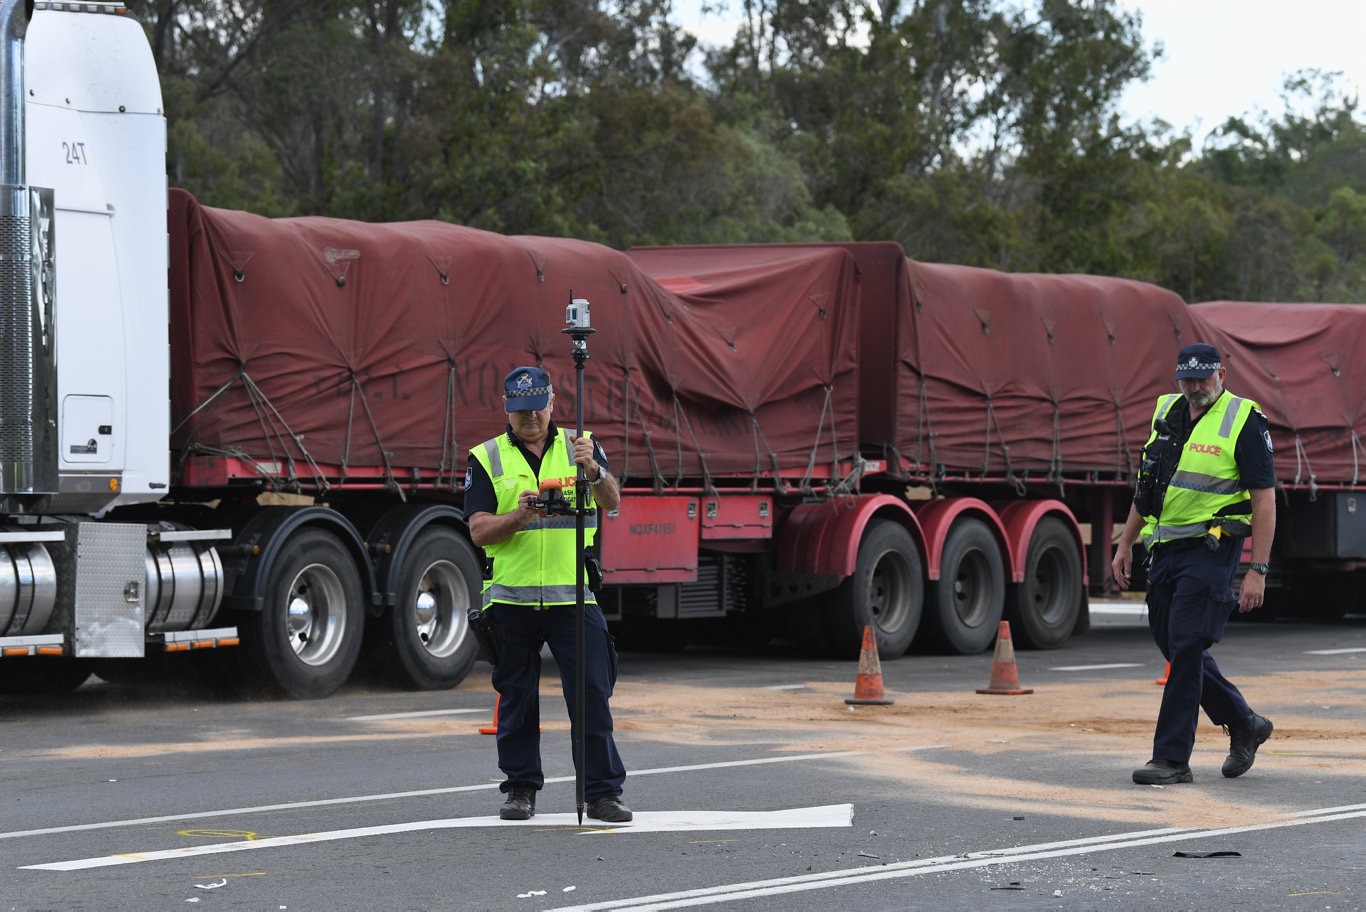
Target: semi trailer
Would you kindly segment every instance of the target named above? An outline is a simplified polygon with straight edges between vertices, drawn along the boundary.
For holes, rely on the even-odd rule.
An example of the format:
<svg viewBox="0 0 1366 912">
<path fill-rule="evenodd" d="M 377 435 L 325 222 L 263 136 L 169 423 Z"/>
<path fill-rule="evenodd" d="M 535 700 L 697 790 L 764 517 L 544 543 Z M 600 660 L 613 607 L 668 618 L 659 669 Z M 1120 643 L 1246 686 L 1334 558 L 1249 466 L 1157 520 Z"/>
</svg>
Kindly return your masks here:
<svg viewBox="0 0 1366 912">
<path fill-rule="evenodd" d="M 465 612 L 479 603 L 485 561 L 469 539 L 461 503 L 468 450 L 503 431 L 502 378 L 514 365 L 540 363 L 555 377 L 561 422 L 581 408 L 624 487 L 621 507 L 600 519 L 603 611 L 625 645 L 664 649 L 716 638 L 753 645 L 788 637 L 814 655 L 856 658 L 868 625 L 885 659 L 916 648 L 969 654 L 989 647 L 1004 617 L 1022 647 L 1052 648 L 1087 629 L 1089 596 L 1113 590 L 1107 571 L 1115 521 L 1124 517 L 1155 398 L 1171 390 L 1173 353 L 1187 341 L 1211 340 L 1227 354 L 1232 388 L 1261 402 L 1272 424 L 1284 515 L 1270 576 L 1284 613 L 1351 611 L 1366 555 L 1358 503 L 1363 325 L 1353 309 L 1291 310 L 1302 305 L 1187 304 L 1176 294 L 1141 282 L 1081 275 L 1034 275 L 916 262 L 894 243 L 679 246 L 620 251 L 574 239 L 503 235 L 434 221 L 376 224 L 320 217 L 276 219 L 206 206 L 167 185 L 165 125 L 155 67 L 141 25 L 116 3 L 0 1 L 0 166 L 3 170 L 0 411 L 0 689 L 57 689 L 179 652 L 201 652 L 216 676 L 301 699 L 332 694 L 363 664 L 414 688 L 450 688 L 468 676 L 478 655 Z M 593 328 L 581 404 L 563 317 L 572 299 L 590 300 Z M 1288 329 L 1311 313 L 1317 330 Z"/>
</svg>

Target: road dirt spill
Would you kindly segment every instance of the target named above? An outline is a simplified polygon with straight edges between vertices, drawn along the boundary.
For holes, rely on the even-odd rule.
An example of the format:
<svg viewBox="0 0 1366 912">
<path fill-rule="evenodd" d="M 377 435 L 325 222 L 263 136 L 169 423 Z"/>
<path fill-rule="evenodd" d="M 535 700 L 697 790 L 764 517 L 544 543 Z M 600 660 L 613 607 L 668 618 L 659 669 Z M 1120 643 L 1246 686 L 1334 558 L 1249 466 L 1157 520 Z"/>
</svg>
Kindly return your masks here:
<svg viewBox="0 0 1366 912">
<path fill-rule="evenodd" d="M 1340 779 L 1343 804 L 1359 798 L 1366 753 L 1366 673 L 1366 669 L 1325 673 L 1267 674 L 1238 681 L 1251 705 L 1276 723 L 1275 735 L 1259 751 L 1256 768 L 1240 780 L 1224 780 L 1218 770 L 1228 749 L 1228 736 L 1202 716 L 1194 757 L 1195 787 L 1152 788 L 1132 785 L 1128 774 L 1147 760 L 1162 689 L 1149 680 L 1036 684 L 1031 695 L 984 695 L 973 692 L 887 692 L 891 706 L 849 706 L 854 683 L 807 682 L 784 689 L 619 682 L 613 701 L 616 728 L 625 738 L 686 746 L 726 746 L 739 758 L 777 752 L 803 753 L 857 751 L 857 756 L 830 759 L 851 771 L 851 797 L 899 787 L 926 794 L 942 805 L 1003 810 L 1016 815 L 1043 813 L 1135 825 L 1208 827 L 1278 821 L 1298 808 L 1272 806 L 1255 786 L 1257 778 L 1280 773 L 1324 783 Z M 167 743 L 87 743 L 8 753 L 11 759 L 36 755 L 61 759 L 110 759 L 243 751 L 473 736 L 490 721 L 472 714 L 357 721 L 270 737 L 250 723 L 201 730 L 196 736 Z M 568 732 L 557 678 L 547 673 L 542 688 L 545 733 Z M 492 696 L 486 675 L 477 670 L 457 691 Z"/>
<path fill-rule="evenodd" d="M 839 760 L 879 791 L 903 782 L 905 788 L 932 793 L 938 801 L 969 807 L 1003 809 L 1014 814 L 1049 813 L 1143 825 L 1209 827 L 1275 821 L 1296 809 L 1256 806 L 1255 776 L 1275 770 L 1322 778 L 1344 777 L 1344 801 L 1358 792 L 1366 756 L 1361 720 L 1366 718 L 1366 673 L 1266 675 L 1239 683 L 1252 706 L 1275 721 L 1276 733 L 1258 752 L 1258 765 L 1243 781 L 1223 779 L 1219 768 L 1228 749 L 1228 736 L 1202 716 L 1192 763 L 1197 787 L 1157 788 L 1131 785 L 1128 774 L 1147 760 L 1162 689 L 1147 680 L 1131 685 L 1081 683 L 1035 687 L 1034 694 L 1009 696 L 935 692 L 887 692 L 893 706 L 847 706 L 853 688 L 814 682 L 797 691 L 750 689 L 721 693 L 711 688 L 632 684 L 620 687 L 614 699 L 618 730 L 665 742 L 690 745 L 757 744 L 792 752 L 859 750 L 860 756 Z M 1105 775 L 1106 786 L 1095 788 L 1095 770 Z M 993 774 L 1008 765 L 1010 776 Z"/>
</svg>

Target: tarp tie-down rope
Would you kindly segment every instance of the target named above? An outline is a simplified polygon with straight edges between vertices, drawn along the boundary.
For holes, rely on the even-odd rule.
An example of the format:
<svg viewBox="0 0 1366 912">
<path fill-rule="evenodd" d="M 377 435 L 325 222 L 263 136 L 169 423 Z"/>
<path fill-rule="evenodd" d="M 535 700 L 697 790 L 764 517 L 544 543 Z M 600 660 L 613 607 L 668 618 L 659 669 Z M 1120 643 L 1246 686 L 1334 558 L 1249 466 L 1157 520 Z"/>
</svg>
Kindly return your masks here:
<svg viewBox="0 0 1366 912">
<path fill-rule="evenodd" d="M 1055 395 L 1052 401 L 1053 406 L 1052 425 L 1052 450 L 1049 467 L 1049 480 L 1056 482 L 1060 498 L 1065 496 L 1065 480 L 1063 472 L 1063 458 L 1061 448 L 1061 405 Z"/>
<path fill-rule="evenodd" d="M 1005 478 L 1018 496 L 1026 496 L 1028 492 L 1027 486 L 1014 472 L 1010 457 L 1010 445 L 1003 430 L 992 399 L 989 393 L 984 393 L 986 408 L 982 476 L 988 476 L 990 472 L 990 444 L 993 424 L 1001 446 Z"/>
<path fill-rule="evenodd" d="M 825 394 L 820 417 L 817 423 L 817 433 L 811 447 L 805 472 L 798 486 L 799 491 L 805 494 L 812 492 L 811 483 L 814 476 L 822 434 L 828 416 L 830 427 L 832 457 L 831 464 L 837 466 L 839 459 L 838 435 L 833 408 L 833 384 L 826 381 L 823 385 Z"/>
<path fill-rule="evenodd" d="M 645 454 L 649 467 L 649 476 L 652 489 L 656 494 L 663 493 L 668 486 L 663 474 L 654 442 L 654 435 L 644 417 L 641 405 L 642 397 L 634 395 L 634 387 L 628 371 L 624 370 L 625 376 L 624 388 L 627 406 L 623 411 L 623 438 L 629 446 L 630 436 L 630 423 L 633 417 L 640 430 L 645 446 Z M 627 450 L 623 458 L 623 473 L 620 477 L 624 483 L 630 476 L 630 454 Z M 705 460 L 703 460 L 703 471 L 706 472 Z M 681 462 L 681 448 L 678 452 Z M 675 402 L 676 412 L 678 407 Z"/>
<path fill-rule="evenodd" d="M 311 469 L 315 479 L 322 491 L 326 491 L 329 486 L 319 466 L 312 458 L 303 442 L 303 435 L 296 433 L 250 375 L 243 370 L 241 377 L 243 386 L 254 409 L 266 440 L 271 440 L 270 455 L 275 458 L 276 452 L 273 442 L 278 440 L 280 444 L 280 461 L 288 465 L 287 481 L 297 485 L 299 478 L 294 457 L 291 453 L 290 444 L 297 450 L 300 457 Z"/>
<path fill-rule="evenodd" d="M 923 459 L 931 495 L 938 498 L 939 494 L 936 481 L 938 464 L 934 446 L 934 435 L 930 414 L 927 384 L 923 372 L 916 368 L 915 374 L 919 383 L 919 410 L 920 416 L 917 431 L 917 447 L 919 451 L 916 458 Z"/>
<path fill-rule="evenodd" d="M 632 470 L 632 455 L 629 449 L 631 438 L 630 432 L 631 422 L 633 418 L 639 428 L 645 447 L 645 455 L 649 468 L 649 475 L 651 487 L 654 493 L 661 494 L 667 487 L 655 448 L 653 434 L 644 418 L 641 408 L 641 397 L 634 395 L 634 386 L 628 369 L 623 366 L 623 394 L 625 403 L 622 420 L 622 438 L 626 442 L 617 476 L 624 486 L 635 476 Z"/>
<path fill-rule="evenodd" d="M 703 480 L 702 489 L 705 495 L 712 495 L 717 492 L 708 465 L 708 457 L 702 448 L 686 412 L 676 392 L 677 386 L 670 384 L 674 391 L 672 399 L 676 428 L 685 429 L 693 444 L 693 448 L 698 457 Z M 675 488 L 683 485 L 683 472 L 682 434 L 677 434 L 676 439 L 676 466 L 674 480 Z"/>
<path fill-rule="evenodd" d="M 282 487 L 298 489 L 299 479 L 295 457 L 290 450 L 297 450 L 299 459 L 308 465 L 321 496 L 331 489 L 319 466 L 303 444 L 302 436 L 294 432 L 287 422 L 256 384 L 243 365 L 235 376 L 223 384 L 192 410 L 172 431 L 174 437 L 197 416 L 207 419 L 212 413 L 212 406 L 220 400 L 228 390 L 240 383 L 253 407 L 264 438 L 269 441 L 269 460 L 288 470 L 270 472 L 260 460 L 236 448 L 226 450 L 206 447 L 194 441 L 194 429 L 189 432 L 190 442 L 182 453 L 182 464 L 191 451 L 212 452 L 240 459 L 250 465 L 262 476 L 270 478 Z"/>
<path fill-rule="evenodd" d="M 855 494 L 870 465 L 859 453 L 855 452 L 852 459 L 852 467 L 850 472 L 839 480 L 830 490 L 831 495 L 836 497 Z"/>
<path fill-rule="evenodd" d="M 1357 455 L 1366 449 L 1363 445 L 1361 438 L 1353 427 L 1351 438 L 1352 442 L 1353 474 L 1351 484 L 1355 487 L 1359 482 L 1360 461 Z"/>
<path fill-rule="evenodd" d="M 243 367 L 236 376 L 218 388 L 179 423 L 172 433 L 178 433 L 196 416 L 208 417 L 212 413 L 211 405 L 220 399 L 227 391 L 240 382 L 256 414 L 264 439 L 270 441 L 269 459 L 289 468 L 283 473 L 270 473 L 261 461 L 236 451 L 220 451 L 250 463 L 259 473 L 280 483 L 297 486 L 299 481 L 295 455 L 308 466 L 314 482 L 323 494 L 333 488 L 305 445 L 302 436 L 294 432 L 282 415 L 255 383 Z M 397 478 L 373 413 L 364 394 L 364 384 L 352 370 L 349 374 L 351 390 L 339 485 L 344 485 L 346 481 L 356 417 L 356 406 L 358 402 L 381 453 L 386 483 L 406 502 L 406 496 Z M 447 416 L 453 412 L 454 387 L 448 384 Z M 442 436 L 454 446 L 454 436 L 450 432 L 451 421 L 448 416 L 447 433 Z M 449 463 L 449 451 L 443 454 L 443 474 Z M 210 449 L 193 442 L 193 448 L 202 453 Z"/>
<path fill-rule="evenodd" d="M 455 392 L 458 378 L 455 360 L 448 353 L 447 358 L 448 374 L 446 400 L 443 419 L 442 446 L 442 453 L 437 476 L 437 488 L 442 487 L 443 481 L 453 489 L 456 483 L 456 473 L 460 454 L 456 429 Z"/>
<path fill-rule="evenodd" d="M 365 393 L 365 388 L 354 368 L 349 371 L 351 383 L 349 410 L 343 458 L 341 482 L 345 483 L 353 434 L 355 411 L 355 403 L 359 401 L 381 456 L 384 468 L 384 477 L 390 488 L 396 492 L 402 502 L 406 502 L 406 497 L 395 476 L 389 454 Z"/>
<path fill-rule="evenodd" d="M 752 433 L 752 439 L 754 444 L 755 466 L 752 476 L 749 490 L 757 493 L 759 481 L 763 468 L 764 450 L 767 450 L 768 458 L 772 471 L 774 487 L 780 493 L 787 493 L 787 487 L 781 475 L 781 462 L 776 452 L 769 446 L 761 425 L 753 411 L 749 411 Z"/>
<path fill-rule="evenodd" d="M 1313 472 L 1306 449 L 1300 435 L 1297 430 L 1295 434 L 1296 470 L 1294 484 L 1299 485 L 1305 474 L 1308 474 L 1309 481 L 1310 501 L 1316 500 L 1317 494 L 1316 478 Z"/>
</svg>

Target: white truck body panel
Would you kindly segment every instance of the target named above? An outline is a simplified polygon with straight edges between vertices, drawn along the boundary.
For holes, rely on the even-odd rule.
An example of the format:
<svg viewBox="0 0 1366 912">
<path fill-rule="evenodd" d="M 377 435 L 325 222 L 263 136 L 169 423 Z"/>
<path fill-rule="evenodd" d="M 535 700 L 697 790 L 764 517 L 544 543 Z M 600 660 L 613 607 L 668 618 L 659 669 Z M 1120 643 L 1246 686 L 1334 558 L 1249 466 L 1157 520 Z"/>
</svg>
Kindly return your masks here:
<svg viewBox="0 0 1366 912">
<path fill-rule="evenodd" d="M 5 84 L 22 102 L 1 125 L 7 148 L 22 153 L 6 164 L 15 216 L 37 240 L 15 246 L 14 260 L 32 264 L 6 305 L 11 335 L 28 346 L 21 381 L 33 379 L 31 435 L 11 447 L 19 481 L 3 491 L 13 515 L 0 518 L 0 654 L 52 655 L 54 650 L 75 658 L 142 657 L 147 640 L 186 648 L 229 643 L 235 634 L 229 627 L 200 634 L 221 603 L 223 569 L 212 543 L 231 538 L 230 530 L 179 529 L 172 521 L 97 522 L 115 507 L 159 501 L 170 491 L 169 337 L 166 130 L 155 63 L 140 24 L 116 3 L 37 3 L 26 25 L 19 5 L 3 0 L 0 12 L 13 25 L 1 51 L 15 69 L 21 59 L 24 85 Z"/>
<path fill-rule="evenodd" d="M 138 21 L 124 15 L 39 9 L 29 24 L 26 41 L 27 125 L 26 167 L 29 185 L 53 188 L 55 196 L 57 416 L 60 455 L 58 468 L 64 492 L 107 489 L 115 477 L 119 493 L 106 506 L 159 500 L 169 485 L 169 383 L 165 153 L 165 125 L 155 64 Z"/>
</svg>

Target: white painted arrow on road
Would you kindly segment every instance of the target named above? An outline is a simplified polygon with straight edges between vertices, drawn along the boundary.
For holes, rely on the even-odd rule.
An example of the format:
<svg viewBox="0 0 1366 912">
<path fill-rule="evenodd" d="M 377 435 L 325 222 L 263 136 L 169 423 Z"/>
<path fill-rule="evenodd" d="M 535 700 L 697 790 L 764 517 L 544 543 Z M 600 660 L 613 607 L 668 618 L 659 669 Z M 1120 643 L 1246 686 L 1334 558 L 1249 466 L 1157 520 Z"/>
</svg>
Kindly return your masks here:
<svg viewBox="0 0 1366 912">
<path fill-rule="evenodd" d="M 497 817 L 460 818 L 422 821 L 297 835 L 247 840 L 105 856 L 24 866 L 30 870 L 70 871 L 260 849 L 277 848 L 401 833 L 460 828 L 528 826 L 544 829 L 567 828 L 578 830 L 577 835 L 595 835 L 658 832 L 823 828 L 852 826 L 853 808 L 851 804 L 757 812 L 719 811 L 636 812 L 632 822 L 615 824 L 587 821 L 580 827 L 576 814 L 565 813 L 543 814 L 526 821 L 504 821 Z"/>
</svg>

